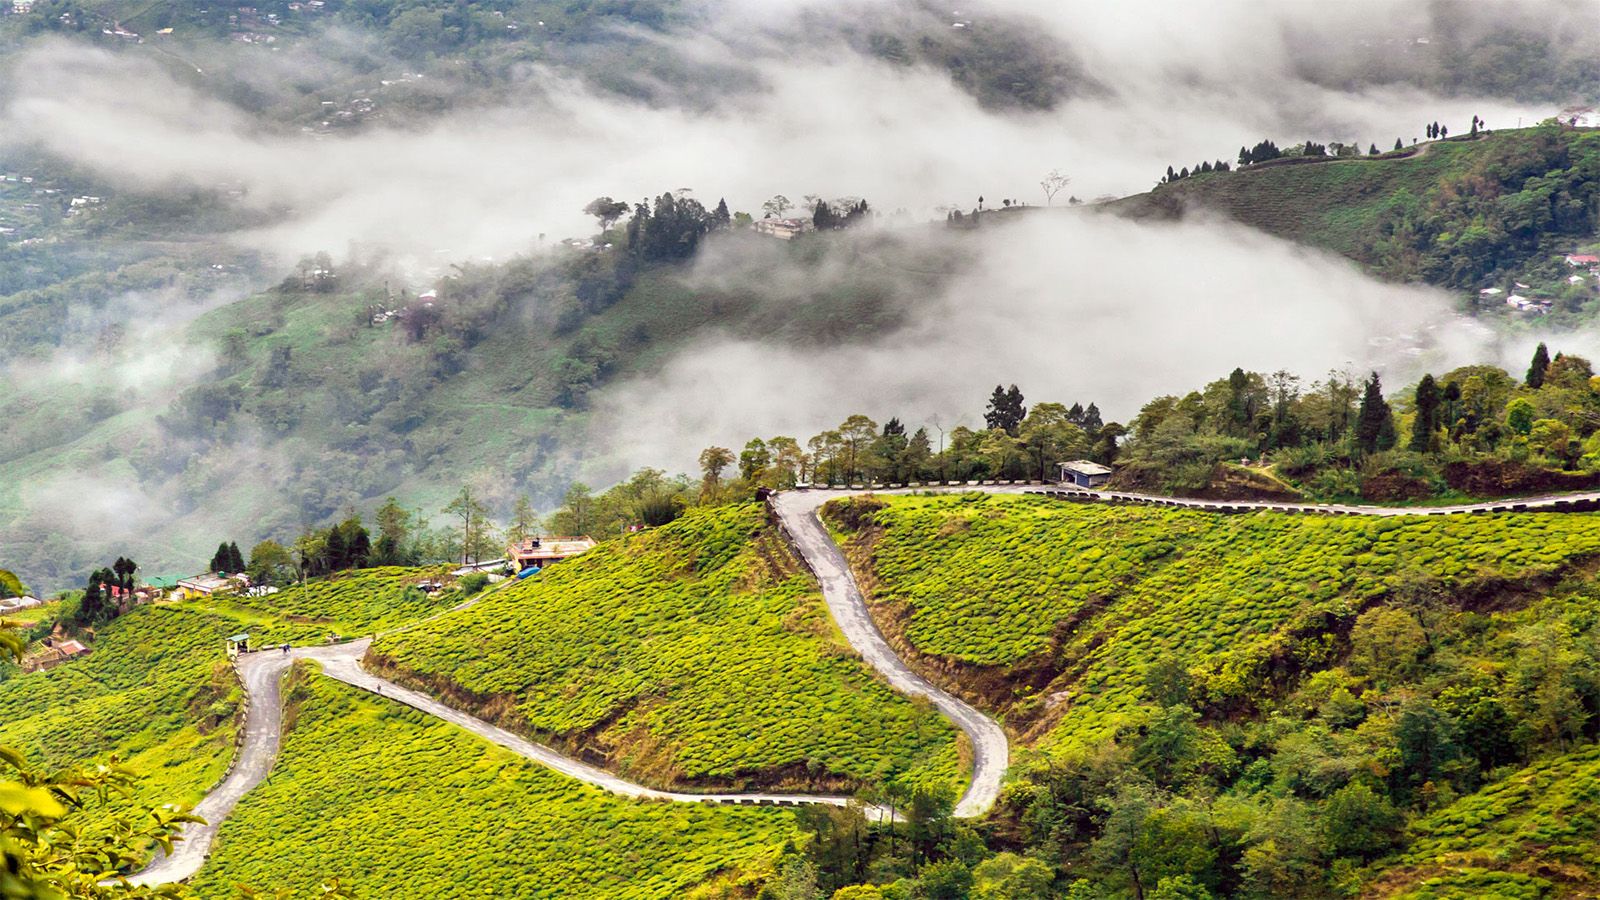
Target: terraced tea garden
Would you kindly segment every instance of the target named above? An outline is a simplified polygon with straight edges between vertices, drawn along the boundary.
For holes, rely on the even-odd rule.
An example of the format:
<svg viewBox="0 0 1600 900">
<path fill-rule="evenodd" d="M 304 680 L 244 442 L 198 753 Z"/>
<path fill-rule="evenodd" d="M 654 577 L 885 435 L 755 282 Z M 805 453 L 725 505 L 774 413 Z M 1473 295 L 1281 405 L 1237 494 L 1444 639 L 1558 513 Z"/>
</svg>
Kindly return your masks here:
<svg viewBox="0 0 1600 900">
<path fill-rule="evenodd" d="M 713 882 L 735 888 L 746 874 L 768 871 L 780 847 L 795 834 L 793 812 L 769 808 L 739 808 L 629 801 L 574 782 L 430 717 L 331 680 L 301 675 L 286 696 L 295 721 L 271 779 L 247 796 L 223 827 L 213 856 L 193 886 L 198 897 L 233 900 L 235 883 L 289 890 L 296 896 L 316 896 L 321 885 L 336 877 L 366 897 L 554 897 L 616 900 L 695 897 L 695 887 Z"/>
<path fill-rule="evenodd" d="M 180 608 L 142 607 L 103 627 L 91 655 L 45 672 L 0 681 L 0 744 L 17 748 L 33 763 L 48 767 L 107 761 L 114 756 L 137 777 L 127 797 L 113 795 L 104 812 L 173 803 L 194 804 L 226 769 L 233 752 L 234 716 L 240 693 L 225 660 L 225 639 L 236 625 L 228 620 Z"/>
<path fill-rule="evenodd" d="M 450 566 L 421 567 L 383 567 L 344 571 L 284 588 L 275 593 L 257 597 L 235 598 L 233 606 L 259 611 L 268 617 L 294 624 L 314 625 L 323 630 L 349 636 L 358 636 L 393 627 L 438 613 L 460 603 L 464 598 L 452 583 Z M 430 583 L 438 583 L 442 588 L 430 594 L 425 588 Z"/>
<path fill-rule="evenodd" d="M 491 720 L 600 763 L 633 780 L 662 787 L 848 790 L 890 779 L 964 784 L 955 730 L 930 707 L 907 700 L 876 680 L 838 635 L 815 588 L 772 531 L 759 504 L 694 509 L 668 526 L 605 545 L 427 625 L 377 639 L 367 665 L 442 696 Z"/>
<path fill-rule="evenodd" d="M 1380 518 L 1260 514 L 1227 516 L 1159 509 L 1065 504 L 1037 498 L 967 495 L 954 497 L 884 497 L 867 530 L 850 539 L 853 560 L 873 585 L 878 619 L 919 653 L 948 660 L 958 668 L 1036 680 L 1015 685 L 1008 712 L 1034 729 L 1027 736 L 1047 752 L 1077 753 L 1148 717 L 1145 675 L 1158 660 L 1177 659 L 1195 675 L 1201 702 L 1214 710 L 1242 710 L 1274 689 L 1275 672 L 1324 664 L 1335 649 L 1325 636 L 1405 578 L 1428 578 L 1467 601 L 1485 584 L 1506 592 L 1547 582 L 1600 552 L 1600 517 L 1549 513 Z"/>
<path fill-rule="evenodd" d="M 1410 898 L 1592 896 L 1600 887 L 1600 849 L 1594 845 L 1600 830 L 1600 745 L 1590 745 L 1569 754 L 1548 759 L 1512 774 L 1412 824 L 1413 841 L 1405 853 L 1390 865 L 1376 883 L 1397 890 L 1396 895 Z M 1560 891 L 1549 876 L 1559 872 Z"/>
</svg>

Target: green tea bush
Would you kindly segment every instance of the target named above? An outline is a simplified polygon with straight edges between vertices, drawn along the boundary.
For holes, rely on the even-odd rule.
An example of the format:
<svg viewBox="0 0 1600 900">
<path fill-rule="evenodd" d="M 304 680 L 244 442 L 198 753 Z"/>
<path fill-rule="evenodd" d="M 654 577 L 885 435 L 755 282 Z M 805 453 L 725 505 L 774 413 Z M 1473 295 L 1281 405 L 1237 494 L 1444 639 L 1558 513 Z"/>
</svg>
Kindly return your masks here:
<svg viewBox="0 0 1600 900">
<path fill-rule="evenodd" d="M 518 730 L 600 759 L 629 777 L 656 784 L 742 786 L 769 784 L 846 789 L 892 777 L 958 779 L 954 729 L 932 709 L 904 698 L 877 681 L 837 634 L 818 592 L 767 524 L 762 505 L 698 508 L 660 529 L 609 543 L 490 595 L 477 605 L 420 627 L 377 639 L 372 658 L 432 690 L 473 694 L 479 710 Z"/>
<path fill-rule="evenodd" d="M 432 615 L 459 603 L 465 595 L 455 584 L 430 595 L 420 585 L 425 582 L 449 583 L 451 567 L 424 568 L 384 567 L 345 571 L 284 588 L 276 593 L 258 597 L 237 598 L 236 603 L 293 623 L 314 624 L 347 635 L 366 634 Z"/>
<path fill-rule="evenodd" d="M 1600 831 L 1600 746 L 1590 744 L 1572 753 L 1547 759 L 1511 774 L 1412 823 L 1412 844 L 1394 866 L 1456 869 L 1447 876 L 1422 882 L 1408 897 L 1543 897 L 1532 888 L 1550 889 L 1549 882 L 1524 875 L 1483 870 L 1492 862 L 1496 868 L 1574 873 L 1600 871 L 1600 853 L 1594 842 Z"/>
<path fill-rule="evenodd" d="M 1145 673 L 1158 659 L 1175 658 L 1196 673 L 1201 698 L 1214 710 L 1244 709 L 1270 687 L 1271 670 L 1291 659 L 1304 666 L 1325 658 L 1326 648 L 1296 641 L 1296 628 L 1352 618 L 1363 603 L 1391 592 L 1404 574 L 1436 580 L 1446 590 L 1492 579 L 1518 580 L 1550 576 L 1600 552 L 1600 517 L 1543 513 L 1392 518 L 1300 516 L 1269 513 L 1227 516 L 1179 510 L 1070 504 L 1030 496 L 973 496 L 965 497 L 894 497 L 873 514 L 869 561 L 877 582 L 875 601 L 906 607 L 903 635 L 919 651 L 973 666 L 1044 665 L 1077 673 L 1055 701 L 1070 711 L 1041 743 L 1046 749 L 1080 747 L 1109 738 L 1121 726 L 1143 715 Z"/>
<path fill-rule="evenodd" d="M 363 897 L 477 898 L 481 897 L 678 898 L 719 873 L 764 869 L 795 830 L 792 811 L 631 801 L 570 780 L 436 719 L 317 676 L 290 692 L 299 712 L 271 778 L 246 797 L 221 829 L 214 854 L 193 885 L 198 898 L 235 898 L 235 883 L 290 891 L 295 896 L 316 896 L 319 886 L 336 877 Z"/>
</svg>

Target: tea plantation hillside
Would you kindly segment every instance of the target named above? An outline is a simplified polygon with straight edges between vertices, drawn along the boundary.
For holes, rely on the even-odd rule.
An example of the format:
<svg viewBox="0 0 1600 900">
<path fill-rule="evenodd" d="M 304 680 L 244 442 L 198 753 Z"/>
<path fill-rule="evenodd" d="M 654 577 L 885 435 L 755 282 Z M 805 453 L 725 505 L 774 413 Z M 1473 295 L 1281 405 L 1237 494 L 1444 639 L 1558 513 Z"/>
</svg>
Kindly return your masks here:
<svg viewBox="0 0 1600 900">
<path fill-rule="evenodd" d="M 113 797 L 110 809 L 141 809 L 168 803 L 194 804 L 224 772 L 232 755 L 236 713 L 242 696 L 224 657 L 225 638 L 236 631 L 236 623 L 216 616 L 178 608 L 146 607 L 132 612 L 102 629 L 90 656 L 42 673 L 12 677 L 0 682 L 0 744 L 20 750 L 32 763 L 45 767 L 104 762 L 115 756 L 136 778 L 127 797 Z"/>
<path fill-rule="evenodd" d="M 999 713 L 1022 738 L 1007 794 L 992 820 L 1063 870 L 1083 873 L 1108 896 L 1134 896 L 1136 879 L 1187 878 L 1218 896 L 1586 897 L 1600 889 L 1594 770 L 1600 727 L 1600 516 L 1555 513 L 1400 517 L 1241 515 L 1067 504 L 1035 497 L 971 496 L 858 498 L 827 507 L 885 631 L 923 671 Z"/>
<path fill-rule="evenodd" d="M 850 790 L 892 779 L 962 783 L 955 731 L 930 707 L 914 704 L 877 682 L 836 633 L 817 590 L 767 523 L 762 505 L 696 508 L 668 526 L 602 546 L 488 597 L 472 608 L 375 641 L 367 665 L 474 711 L 478 715 L 588 758 L 632 779 L 657 786 Z"/>
<path fill-rule="evenodd" d="M 264 596 L 231 598 L 223 607 L 241 619 L 315 627 L 319 630 L 346 636 L 358 636 L 388 629 L 448 610 L 467 598 L 453 583 L 450 566 L 418 567 L 392 566 L 343 571 L 290 586 Z M 431 582 L 441 586 L 430 595 L 424 585 Z"/>
<path fill-rule="evenodd" d="M 1582 889 L 1590 895 L 1600 889 L 1595 841 L 1600 831 L 1600 746 L 1590 744 L 1575 752 L 1543 760 L 1415 822 L 1411 829 L 1416 838 L 1405 854 L 1389 866 L 1374 883 L 1375 889 L 1407 898 L 1480 897 L 1536 897 L 1577 894 L 1574 877 L 1583 878 Z"/>
<path fill-rule="evenodd" d="M 854 555 L 874 590 L 880 617 L 911 651 L 969 684 L 990 685 L 990 705 L 1008 708 L 1014 723 L 1033 723 L 1040 746 L 1065 753 L 1080 750 L 1145 717 L 1151 698 L 1145 676 L 1162 659 L 1178 659 L 1196 676 L 1195 691 L 1213 709 L 1244 710 L 1291 686 L 1298 674 L 1335 662 L 1351 619 L 1407 581 L 1425 580 L 1469 605 L 1493 604 L 1542 584 L 1600 553 L 1600 517 L 1541 514 L 1380 519 L 1275 515 L 1227 516 L 1139 507 L 1116 508 L 977 494 L 966 496 L 855 501 L 884 507 L 868 512 L 872 526 L 853 541 Z"/>
<path fill-rule="evenodd" d="M 468 897 L 673 898 L 696 896 L 693 887 L 710 882 L 740 883 L 740 873 L 769 871 L 780 846 L 795 834 L 793 812 L 628 801 L 571 781 L 421 713 L 302 671 L 286 694 L 293 723 L 271 779 L 246 797 L 222 829 L 213 856 L 193 885 L 199 898 L 232 898 L 239 883 L 291 890 L 295 896 L 316 896 L 320 886 L 336 876 L 364 897 Z"/>
</svg>

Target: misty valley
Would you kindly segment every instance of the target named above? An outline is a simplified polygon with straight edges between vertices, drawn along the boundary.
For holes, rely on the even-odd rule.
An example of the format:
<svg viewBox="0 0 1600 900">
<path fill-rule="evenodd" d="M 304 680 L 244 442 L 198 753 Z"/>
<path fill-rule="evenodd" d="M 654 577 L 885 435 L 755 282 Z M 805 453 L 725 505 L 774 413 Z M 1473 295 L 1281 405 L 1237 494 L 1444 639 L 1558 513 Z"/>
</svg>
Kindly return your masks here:
<svg viewBox="0 0 1600 900">
<path fill-rule="evenodd" d="M 259 0 L 240 5 L 141 0 L 0 1 L 0 898 L 690 898 L 696 900 L 1211 900 L 1226 898 L 1584 898 L 1600 888 L 1600 65 L 1600 0 L 1156 2 L 1141 13 L 1075 0 L 989 0 L 961 9 L 912 0 Z"/>
</svg>

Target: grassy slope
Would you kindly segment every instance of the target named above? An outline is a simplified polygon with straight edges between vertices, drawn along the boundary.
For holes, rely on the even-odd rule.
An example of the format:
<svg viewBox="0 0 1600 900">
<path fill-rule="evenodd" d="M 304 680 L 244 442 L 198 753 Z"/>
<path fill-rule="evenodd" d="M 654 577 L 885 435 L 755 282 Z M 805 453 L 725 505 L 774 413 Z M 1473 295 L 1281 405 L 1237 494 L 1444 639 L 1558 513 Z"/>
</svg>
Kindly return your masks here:
<svg viewBox="0 0 1600 900">
<path fill-rule="evenodd" d="M 821 598 L 767 525 L 760 505 L 693 510 L 672 525 L 620 542 L 611 542 L 435 623 L 377 641 L 372 655 L 437 691 L 465 690 L 476 708 L 510 726 L 596 758 L 627 776 L 655 784 L 702 785 L 766 784 L 843 789 L 902 773 L 954 783 L 959 781 L 955 734 L 932 709 L 909 702 L 874 680 L 834 630 Z"/>
<path fill-rule="evenodd" d="M 1230 173 L 1210 173 L 1185 179 L 1109 204 L 1108 209 L 1136 218 L 1173 216 L 1184 210 L 1210 210 L 1287 239 L 1327 249 L 1360 260 L 1380 211 L 1397 192 L 1406 191 L 1420 197 L 1447 175 L 1465 171 L 1479 155 L 1500 144 L 1525 140 L 1525 132 L 1500 132 L 1474 142 L 1436 142 L 1427 146 L 1427 152 L 1408 158 L 1352 158 L 1313 164 L 1273 166 Z"/>
<path fill-rule="evenodd" d="M 1600 518 L 1539 514 L 1398 519 L 1213 515 L 1169 510 L 1083 506 L 1028 497 L 894 498 L 874 516 L 884 531 L 852 546 L 853 559 L 874 583 L 880 621 L 941 672 L 989 686 L 986 699 L 1033 728 L 1028 736 L 1044 751 L 1073 754 L 1108 738 L 1119 728 L 1146 717 L 1144 673 L 1156 661 L 1170 655 L 1205 673 L 1204 688 L 1216 698 L 1248 701 L 1270 660 L 1314 653 L 1296 644 L 1296 630 L 1352 617 L 1365 603 L 1389 592 L 1404 569 L 1427 573 L 1469 598 L 1475 585 L 1535 583 L 1600 552 Z"/>
<path fill-rule="evenodd" d="M 322 678 L 314 678 L 290 693 L 296 720 L 271 779 L 246 798 L 221 831 L 215 854 L 194 885 L 201 898 L 232 898 L 234 883 L 289 889 L 308 897 L 331 876 L 356 887 L 362 896 L 628 898 L 677 898 L 721 872 L 763 868 L 793 831 L 792 813 L 775 810 L 718 808 L 627 801 L 578 784 L 426 716 Z"/>
</svg>

